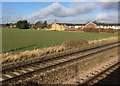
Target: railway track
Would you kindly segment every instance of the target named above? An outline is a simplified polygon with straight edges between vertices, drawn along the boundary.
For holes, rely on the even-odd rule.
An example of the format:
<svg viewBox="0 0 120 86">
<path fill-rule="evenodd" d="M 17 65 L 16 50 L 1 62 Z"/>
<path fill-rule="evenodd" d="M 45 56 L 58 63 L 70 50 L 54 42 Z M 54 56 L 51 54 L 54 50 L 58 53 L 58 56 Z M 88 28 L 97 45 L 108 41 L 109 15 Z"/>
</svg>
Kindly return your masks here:
<svg viewBox="0 0 120 86">
<path fill-rule="evenodd" d="M 119 86 L 120 84 L 120 65 L 119 65 L 115 67 L 111 70 L 110 70 L 104 74 L 108 74 L 107 76 L 96 83 L 95 82 L 94 86 L 99 85 L 109 85 L 113 86 L 118 85 Z M 111 74 L 109 74 L 109 73 L 110 73 Z"/>
<path fill-rule="evenodd" d="M 105 45 L 101 46 L 88 49 L 80 51 L 78 50 L 73 52 L 69 52 L 61 55 L 49 58 L 50 59 L 39 60 L 32 62 L 21 64 L 8 67 L 7 68 L 3 67 L 2 72 L 2 78 L 1 76 L 0 81 L 4 84 L 8 83 L 12 81 L 14 81 L 14 79 L 16 79 L 27 76 L 28 75 L 38 71 L 49 70 L 51 68 L 57 67 L 71 62 L 84 59 L 86 58 L 86 56 L 92 55 L 97 53 L 100 52 L 113 48 L 118 47 L 120 44 L 120 42 L 114 42 L 116 43 L 112 43 L 108 45 Z"/>
<path fill-rule="evenodd" d="M 111 62 L 113 63 L 108 63 L 107 65 L 103 67 L 103 70 L 99 70 L 101 71 L 97 70 L 93 72 L 88 75 L 87 74 L 87 79 L 81 79 L 83 80 L 80 84 L 80 86 L 90 86 L 103 85 L 101 86 L 108 85 L 119 85 L 118 82 L 119 84 L 118 79 L 116 82 L 115 80 L 116 83 L 112 84 L 109 83 L 112 82 L 114 82 L 114 81 L 114 80 L 110 81 L 110 79 L 108 80 L 111 82 L 104 83 L 106 82 L 103 83 L 102 80 L 101 83 L 98 83 L 100 80 L 105 79 L 105 77 L 106 77 L 116 70 L 117 69 L 119 69 L 120 71 L 119 67 L 120 69 L 120 62 L 116 61 Z M 116 79 L 120 78 L 120 77 L 116 77 L 113 79 Z M 113 74 L 111 77 L 108 78 L 112 78 L 113 78 Z M 120 75 L 115 75 L 114 73 L 115 76 L 119 76 Z"/>
</svg>

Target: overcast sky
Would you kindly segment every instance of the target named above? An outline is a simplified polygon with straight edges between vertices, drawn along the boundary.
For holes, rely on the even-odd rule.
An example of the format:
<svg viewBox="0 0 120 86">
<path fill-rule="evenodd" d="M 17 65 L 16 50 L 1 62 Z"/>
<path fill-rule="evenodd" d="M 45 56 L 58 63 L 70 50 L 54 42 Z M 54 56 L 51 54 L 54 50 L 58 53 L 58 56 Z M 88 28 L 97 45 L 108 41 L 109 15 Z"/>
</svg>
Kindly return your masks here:
<svg viewBox="0 0 120 86">
<path fill-rule="evenodd" d="M 2 22 L 5 23 L 14 23 L 18 21 L 18 20 L 27 19 L 29 22 L 34 23 L 34 22 L 42 20 L 42 21 L 46 20 L 50 23 L 53 23 L 55 19 L 56 20 L 60 23 L 85 23 L 89 21 L 94 21 L 94 20 L 102 22 L 113 23 L 117 23 L 118 21 L 118 2 L 3 2 L 2 5 Z M 108 0 L 103 0 L 106 1 L 110 1 Z"/>
</svg>

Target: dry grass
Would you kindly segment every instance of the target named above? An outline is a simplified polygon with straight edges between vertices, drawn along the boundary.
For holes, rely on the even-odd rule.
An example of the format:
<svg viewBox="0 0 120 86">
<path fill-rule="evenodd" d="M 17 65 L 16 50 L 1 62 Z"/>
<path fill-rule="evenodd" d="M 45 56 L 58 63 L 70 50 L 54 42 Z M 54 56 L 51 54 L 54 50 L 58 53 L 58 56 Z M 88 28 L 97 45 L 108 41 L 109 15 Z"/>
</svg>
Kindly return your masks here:
<svg viewBox="0 0 120 86">
<path fill-rule="evenodd" d="M 46 55 L 60 52 L 65 50 L 65 47 L 63 46 L 55 46 L 53 47 L 45 48 L 41 49 L 37 49 L 35 50 L 22 52 L 15 54 L 12 53 L 8 53 L 2 54 L 1 58 L 2 60 L 2 64 L 7 63 L 21 61 L 32 57 L 33 58 L 42 56 Z"/>
<path fill-rule="evenodd" d="M 100 44 L 105 42 L 109 42 L 118 41 L 119 39 L 119 37 L 108 37 L 110 38 L 105 38 L 96 40 L 88 41 L 89 44 L 93 44 L 100 43 Z"/>
<path fill-rule="evenodd" d="M 70 41 L 66 41 L 63 43 L 63 47 L 64 46 L 69 49 L 78 48 L 79 47 L 80 48 L 84 46 L 88 45 L 88 41 L 84 40 L 68 40 Z"/>
</svg>

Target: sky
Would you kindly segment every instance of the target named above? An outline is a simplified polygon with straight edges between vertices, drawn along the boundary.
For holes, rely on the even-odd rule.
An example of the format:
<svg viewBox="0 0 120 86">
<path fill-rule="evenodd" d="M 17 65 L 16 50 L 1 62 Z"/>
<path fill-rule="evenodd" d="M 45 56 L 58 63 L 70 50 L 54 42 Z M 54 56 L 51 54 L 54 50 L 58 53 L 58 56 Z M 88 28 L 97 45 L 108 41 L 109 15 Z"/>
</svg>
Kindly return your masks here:
<svg viewBox="0 0 120 86">
<path fill-rule="evenodd" d="M 107 1 L 109 0 L 104 0 L 108 2 L 3 2 L 2 3 L 2 23 L 15 23 L 19 20 L 23 20 L 25 19 L 29 21 L 30 23 L 34 23 L 38 21 L 43 21 L 47 20 L 48 22 L 49 23 L 53 23 L 56 19 L 58 23 L 85 23 L 91 21 L 96 21 L 110 23 L 117 23 L 118 21 L 118 2 L 109 2 Z"/>
</svg>

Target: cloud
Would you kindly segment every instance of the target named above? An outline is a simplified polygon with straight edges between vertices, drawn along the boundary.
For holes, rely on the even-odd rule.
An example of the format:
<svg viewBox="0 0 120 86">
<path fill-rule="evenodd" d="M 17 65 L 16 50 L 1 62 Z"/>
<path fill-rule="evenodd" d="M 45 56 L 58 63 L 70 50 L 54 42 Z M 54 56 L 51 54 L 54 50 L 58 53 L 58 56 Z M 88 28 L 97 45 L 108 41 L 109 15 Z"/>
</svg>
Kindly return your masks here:
<svg viewBox="0 0 120 86">
<path fill-rule="evenodd" d="M 102 10 L 116 10 L 117 12 L 118 8 L 118 2 L 98 2 L 97 6 L 98 5 Z"/>
<path fill-rule="evenodd" d="M 97 15 L 96 18 L 97 21 L 108 22 L 114 22 L 115 23 L 116 22 L 117 24 L 118 20 L 118 14 L 116 13 L 101 13 Z"/>
<path fill-rule="evenodd" d="M 85 17 L 80 15 L 78 16 L 72 17 L 74 16 L 62 18 L 58 19 L 60 18 L 56 19 L 59 21 L 57 22 L 66 23 L 82 23 L 87 21 L 88 19 Z"/>
<path fill-rule="evenodd" d="M 19 20 L 22 20 L 24 18 L 21 16 L 2 16 L 2 23 L 15 23 Z"/>
<path fill-rule="evenodd" d="M 93 11 L 96 5 L 97 4 L 91 3 L 83 3 L 85 4 L 81 3 L 76 3 L 72 4 L 72 6 L 68 8 L 63 6 L 58 3 L 53 3 L 53 4 L 41 10 L 39 10 L 39 11 L 25 17 L 29 19 L 29 20 L 33 20 L 34 18 L 34 20 L 39 19 L 44 19 L 51 15 L 55 16 L 56 17 L 65 17 L 76 16 L 81 14 L 85 14 L 90 12 Z"/>
</svg>

